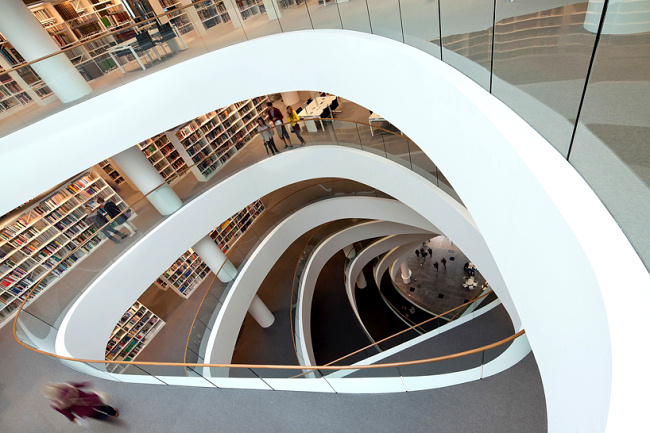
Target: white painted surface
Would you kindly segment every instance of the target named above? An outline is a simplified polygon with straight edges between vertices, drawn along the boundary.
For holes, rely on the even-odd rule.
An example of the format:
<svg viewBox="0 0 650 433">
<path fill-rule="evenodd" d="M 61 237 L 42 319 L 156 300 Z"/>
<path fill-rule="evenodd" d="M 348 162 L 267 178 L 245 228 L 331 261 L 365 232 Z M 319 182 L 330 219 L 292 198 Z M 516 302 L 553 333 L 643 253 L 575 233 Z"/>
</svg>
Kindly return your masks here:
<svg viewBox="0 0 650 433">
<path fill-rule="evenodd" d="M 268 328 L 274 323 L 275 319 L 272 313 L 259 297 L 258 295 L 255 295 L 248 309 L 248 311 L 257 322 L 262 328 Z"/>
<path fill-rule="evenodd" d="M 379 219 L 390 221 L 406 221 L 410 225 L 423 226 L 433 229 L 432 225 L 398 201 L 366 197 L 342 197 L 314 203 L 299 210 L 278 224 L 262 241 L 241 269 L 224 301 L 208 339 L 205 354 L 205 363 L 230 363 L 237 338 L 245 313 L 260 285 L 277 260 L 290 245 L 303 234 L 317 226 L 333 220 L 348 218 Z M 315 148 L 300 149 L 305 155 L 301 160 L 306 167 L 306 171 L 314 172 L 314 168 L 305 158 L 307 151 L 320 150 Z M 280 154 L 255 165 L 258 166 L 267 165 L 266 162 L 285 156 L 297 153 L 297 151 Z M 300 304 L 306 305 L 305 301 L 299 300 Z M 287 171 L 295 173 L 297 169 Z M 329 147 L 334 151 L 337 147 Z M 350 244 L 346 241 L 343 245 Z"/>
<path fill-rule="evenodd" d="M 328 393 L 333 393 L 334 391 L 324 378 L 319 378 L 284 379 L 272 379 L 264 379 L 274 390 L 291 391 L 323 392 Z M 297 370 L 295 374 L 299 374 Z"/>
<path fill-rule="evenodd" d="M 371 222 L 350 228 L 334 234 L 321 242 L 309 257 L 302 274 L 302 278 L 300 282 L 296 310 L 298 321 L 295 331 L 296 335 L 296 349 L 301 355 L 302 365 L 313 365 L 317 364 L 314 356 L 311 329 L 311 314 L 313 297 L 317 281 L 322 269 L 332 256 L 346 245 L 360 240 L 383 236 L 392 233 L 393 242 L 403 243 L 412 242 L 414 238 L 419 240 L 431 236 L 431 230 L 417 229 L 412 227 L 419 222 L 415 219 L 409 222 L 405 217 L 401 221 L 412 226 L 409 226 L 384 221 L 388 218 L 382 218 L 382 222 Z M 367 332 L 359 318 L 359 325 Z"/>
<path fill-rule="evenodd" d="M 416 49 L 377 36 L 337 30 L 316 30 L 269 36 L 215 51 L 166 69 L 64 110 L 0 140 L 0 153 L 13 163 L 0 172 L 0 185 L 21 184 L 21 189 L 3 189 L 0 204 L 4 213 L 59 182 L 130 146 L 174 125 L 236 101 L 273 92 L 312 88 L 330 92 L 378 111 L 413 139 L 439 166 L 467 206 L 494 257 L 509 293 L 496 289 L 506 306 L 516 305 L 536 357 L 546 392 L 549 431 L 591 431 L 596 430 L 629 431 L 644 423 L 645 402 L 637 397 L 650 388 L 650 377 L 638 374 L 638 359 L 644 359 L 644 333 L 650 319 L 644 315 L 630 315 L 628 299 L 620 296 L 620 287 L 635 287 L 635 304 L 650 304 L 650 276 L 621 230 L 592 191 L 568 163 L 513 112 L 461 74 Z M 258 64 L 274 65 L 280 63 L 289 70 L 299 70 L 309 63 L 311 74 L 278 74 L 273 81 L 263 79 Z M 435 208 L 425 200 L 409 200 L 409 206 L 437 223 Z M 402 185 L 389 185 L 387 192 L 403 200 L 420 192 Z M 465 252 L 463 234 L 437 224 Z M 321 172 L 326 176 L 337 173 L 340 159 Z M 104 135 L 105 124 L 117 124 L 123 127 Z M 335 57 L 340 71 L 332 75 L 328 66 Z M 369 183 L 381 183 L 379 172 L 374 177 L 367 173 Z M 137 128 L 125 126 L 138 117 Z M 279 165 L 292 157 L 272 159 Z M 191 74 L 194 86 L 182 78 Z M 129 261 L 142 253 L 128 253 Z M 139 273 L 120 264 L 131 275 Z M 408 76 L 409 80 L 393 80 L 397 76 Z M 172 246 L 177 257 L 184 251 Z M 373 74 L 367 74 L 368 65 L 373 64 Z M 291 170 L 304 164 L 296 160 Z M 212 82 L 207 89 L 198 83 Z M 149 261 L 149 253 L 138 258 Z M 529 275 L 545 275 L 537 280 Z M 211 80 L 216 73 L 223 79 Z M 168 101 L 176 101 L 171 110 Z"/>
</svg>

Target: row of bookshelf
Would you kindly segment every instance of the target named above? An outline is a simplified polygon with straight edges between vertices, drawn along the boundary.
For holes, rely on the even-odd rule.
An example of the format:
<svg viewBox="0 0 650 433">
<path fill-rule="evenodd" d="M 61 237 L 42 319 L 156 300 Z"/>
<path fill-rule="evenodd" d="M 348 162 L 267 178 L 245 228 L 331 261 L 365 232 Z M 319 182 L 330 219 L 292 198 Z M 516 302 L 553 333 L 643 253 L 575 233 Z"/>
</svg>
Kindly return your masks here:
<svg viewBox="0 0 650 433">
<path fill-rule="evenodd" d="M 106 359 L 117 361 L 132 361 L 160 330 L 166 323 L 137 300 L 125 313 L 117 324 L 106 345 Z M 107 366 L 108 371 L 119 373 L 127 367 L 116 364 L 111 364 Z"/>
<path fill-rule="evenodd" d="M 28 291 L 38 284 L 32 295 L 33 298 L 49 287 L 97 246 L 105 241 L 92 224 L 86 221 L 84 206 L 95 206 L 98 197 L 114 201 L 122 210 L 127 206 L 109 185 L 93 171 L 89 171 L 58 187 L 44 197 L 33 203 L 27 204 L 19 213 L 6 217 L 0 224 L 0 323 L 12 315 L 15 310 L 26 297 Z M 40 281 L 49 272 L 49 276 Z"/>
<path fill-rule="evenodd" d="M 236 240 L 249 228 L 253 221 L 263 213 L 265 209 L 264 205 L 259 199 L 240 211 L 224 222 L 210 233 L 210 236 L 224 253 L 228 251 Z"/>
<path fill-rule="evenodd" d="M 189 298 L 196 289 L 203 281 L 211 270 L 206 265 L 191 248 L 177 260 L 157 279 L 156 284 L 159 288 L 166 290 L 171 287 L 176 293 L 185 298 Z"/>
</svg>

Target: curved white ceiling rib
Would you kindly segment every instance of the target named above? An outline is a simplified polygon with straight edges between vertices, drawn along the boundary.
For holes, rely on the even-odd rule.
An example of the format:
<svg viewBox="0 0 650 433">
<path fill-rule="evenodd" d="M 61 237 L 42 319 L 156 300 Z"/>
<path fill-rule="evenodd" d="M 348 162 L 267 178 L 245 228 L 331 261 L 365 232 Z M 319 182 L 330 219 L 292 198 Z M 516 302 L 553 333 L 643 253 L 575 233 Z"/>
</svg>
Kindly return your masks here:
<svg viewBox="0 0 650 433">
<path fill-rule="evenodd" d="M 563 158 L 515 113 L 459 72 L 414 48 L 373 35 L 339 30 L 315 30 L 274 35 L 218 50 L 171 67 L 84 102 L 0 139 L 2 157 L 13 162 L 0 171 L 0 185 L 20 185 L 20 189 L 3 188 L 0 213 L 9 210 L 87 167 L 165 129 L 218 107 L 258 95 L 300 89 L 318 89 L 331 92 L 373 109 L 398 126 L 435 161 L 465 203 L 485 239 L 508 286 L 526 330 L 538 364 L 545 389 L 549 431 L 609 430 L 622 432 L 643 424 L 644 404 L 637 396 L 650 388 L 650 378 L 638 373 L 637 359 L 643 359 L 643 333 L 650 319 L 641 314 L 629 314 L 629 303 L 620 294 L 620 287 L 635 287 L 635 304 L 650 304 L 650 276 L 623 233 L 590 188 Z M 302 154 L 277 159 L 266 174 L 270 178 L 295 167 L 282 166 Z M 434 222 L 436 213 L 427 203 L 420 202 L 408 205 Z M 409 194 L 392 185 L 387 192 L 397 197 Z M 382 185 L 380 171 L 366 183 Z M 292 71 L 268 75 L 267 70 Z M 105 133 L 106 125 L 115 125 L 110 134 Z M 294 73 L 305 69 L 309 64 L 309 73 Z"/>
<path fill-rule="evenodd" d="M 238 274 L 229 293 L 225 299 L 208 337 L 204 358 L 206 363 L 230 363 L 242 322 L 257 290 L 277 260 L 291 244 L 306 232 L 320 225 L 334 220 L 350 218 L 386 220 L 394 227 L 400 225 L 412 233 L 426 233 L 436 229 L 429 222 L 403 204 L 393 200 L 364 197 L 341 197 L 317 202 L 299 210 L 283 220 L 263 240 Z"/>
</svg>

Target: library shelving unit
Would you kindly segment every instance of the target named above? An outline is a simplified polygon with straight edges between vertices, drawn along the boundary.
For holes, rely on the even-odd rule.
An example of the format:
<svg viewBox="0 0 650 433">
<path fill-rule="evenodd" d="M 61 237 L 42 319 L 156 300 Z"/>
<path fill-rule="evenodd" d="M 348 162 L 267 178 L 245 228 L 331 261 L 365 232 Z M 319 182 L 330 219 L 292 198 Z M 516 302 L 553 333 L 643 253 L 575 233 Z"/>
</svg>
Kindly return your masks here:
<svg viewBox="0 0 650 433">
<path fill-rule="evenodd" d="M 115 165 L 110 158 L 102 161 L 98 164 L 105 174 L 114 181 L 116 185 L 120 185 L 121 183 L 125 182 L 125 180 L 121 173 L 115 168 Z"/>
<path fill-rule="evenodd" d="M 226 162 L 256 134 L 257 118 L 263 115 L 268 97 L 264 96 L 236 103 L 212 112 L 208 113 L 178 127 L 172 132 L 166 132 L 167 136 L 179 153 L 186 161 L 188 165 L 196 165 L 190 169 L 199 181 L 206 181 L 218 171 L 222 165 Z"/>
<path fill-rule="evenodd" d="M 46 272 L 52 270 L 51 274 L 42 282 L 32 294 L 32 298 L 36 297 L 82 260 L 97 246 L 106 240 L 101 238 L 92 224 L 88 224 L 83 208 L 85 204 L 93 205 L 97 197 L 113 200 L 121 210 L 128 206 L 101 177 L 93 171 L 89 171 L 67 182 L 16 211 L 5 216 L 0 224 L 0 323 L 8 319 L 24 299 L 31 288 Z M 72 250 L 81 246 L 75 253 L 64 259 Z"/>
<path fill-rule="evenodd" d="M 106 360 L 123 361 L 132 361 L 160 330 L 166 323 L 137 300 L 121 318 L 110 337 L 106 347 Z M 121 373 L 128 367 L 119 364 L 107 364 L 107 368 L 108 372 Z"/>
<path fill-rule="evenodd" d="M 210 236 L 223 252 L 226 253 L 237 239 L 245 232 L 256 218 L 262 214 L 265 208 L 261 201 L 257 200 L 240 211 L 224 222 L 210 233 Z"/>
<path fill-rule="evenodd" d="M 170 141 L 167 134 L 163 133 L 137 144 L 138 146 L 151 163 L 164 178 L 167 183 L 171 183 L 185 173 L 188 168 L 186 162 L 175 147 Z"/>
<path fill-rule="evenodd" d="M 162 290 L 167 290 L 169 287 L 182 297 L 187 299 L 204 280 L 210 271 L 209 267 L 204 263 L 194 251 L 190 249 L 174 262 L 157 280 L 155 284 Z"/>
<path fill-rule="evenodd" d="M 266 13 L 265 7 L 262 0 L 236 0 L 236 3 L 240 11 L 242 18 L 245 20 L 259 13 Z"/>
<path fill-rule="evenodd" d="M 194 30 L 192 23 L 187 13 L 187 9 L 183 9 L 176 12 L 172 13 L 168 16 L 169 20 L 177 29 L 181 35 L 190 32 Z M 164 11 L 172 11 L 178 7 L 182 6 L 181 2 L 177 0 L 158 0 L 160 4 Z"/>
<path fill-rule="evenodd" d="M 222 23 L 226 23 L 230 21 L 230 17 L 227 12 L 225 6 L 221 0 L 207 0 L 195 6 L 198 15 L 206 30 L 207 29 L 213 27 L 218 24 Z"/>
</svg>

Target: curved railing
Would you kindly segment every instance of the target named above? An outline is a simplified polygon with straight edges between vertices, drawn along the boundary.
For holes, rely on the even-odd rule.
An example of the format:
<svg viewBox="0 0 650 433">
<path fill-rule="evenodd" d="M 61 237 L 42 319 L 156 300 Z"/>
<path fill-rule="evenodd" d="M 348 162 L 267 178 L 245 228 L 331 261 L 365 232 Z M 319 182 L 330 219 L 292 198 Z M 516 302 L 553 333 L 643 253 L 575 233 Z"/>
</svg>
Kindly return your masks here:
<svg viewBox="0 0 650 433">
<path fill-rule="evenodd" d="M 110 258 L 99 254 L 89 255 L 84 263 L 86 268 L 91 268 L 90 272 L 80 272 L 76 274 L 75 285 L 58 285 L 52 290 L 48 290 L 38 293 L 36 289 L 52 275 L 53 269 L 43 275 L 36 281 L 25 295 L 14 324 L 14 332 L 18 339 L 18 333 L 25 343 L 34 345 L 34 348 L 46 348 L 54 354 L 54 339 L 67 310 L 95 279 L 132 245 L 132 240 L 128 239 L 117 245 L 111 245 Z M 360 123 L 333 119 L 323 119 L 324 130 L 313 133 L 304 132 L 307 147 L 320 144 L 333 144 L 332 140 L 338 145 L 356 148 L 382 155 L 407 167 L 428 178 L 453 193 L 450 187 L 441 182 L 436 168 L 407 137 L 384 129 Z M 207 182 L 200 182 L 190 175 L 190 169 L 172 187 L 184 204 L 226 178 L 234 172 L 269 157 L 264 153 L 260 137 L 256 136 L 245 145 L 253 148 L 257 147 L 257 152 L 238 153 L 230 160 Z M 156 214 L 146 198 L 157 191 L 156 189 L 129 205 L 138 215 L 137 224 L 141 234 L 145 235 L 163 221 L 164 217 Z M 72 249 L 61 258 L 61 262 L 79 260 L 80 251 L 87 246 L 92 238 Z M 229 251 L 228 258 L 236 264 L 244 259 L 246 254 L 237 248 Z M 424 169 L 417 166 L 418 161 L 423 163 Z M 167 183 L 161 183 L 158 188 L 163 187 Z M 44 334 L 46 338 L 35 338 Z M 276 214 L 274 221 L 280 219 Z M 273 221 L 267 217 L 264 221 Z"/>
</svg>

